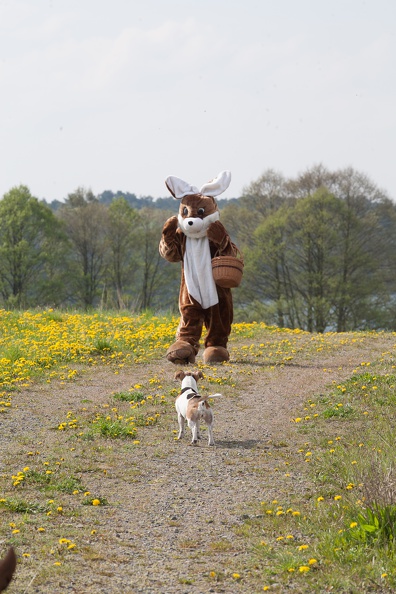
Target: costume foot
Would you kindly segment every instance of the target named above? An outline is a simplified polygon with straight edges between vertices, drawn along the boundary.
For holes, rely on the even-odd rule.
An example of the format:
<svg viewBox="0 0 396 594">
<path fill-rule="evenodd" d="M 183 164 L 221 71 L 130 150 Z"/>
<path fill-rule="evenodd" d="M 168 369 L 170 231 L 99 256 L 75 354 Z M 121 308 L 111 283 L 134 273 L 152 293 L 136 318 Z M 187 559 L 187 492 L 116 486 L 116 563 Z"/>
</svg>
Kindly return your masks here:
<svg viewBox="0 0 396 594">
<path fill-rule="evenodd" d="M 188 365 L 189 363 L 193 364 L 195 361 L 196 351 L 194 347 L 189 343 L 184 341 L 179 340 L 174 343 L 168 350 L 166 354 L 166 358 L 171 362 L 176 365 Z"/>
<path fill-rule="evenodd" d="M 204 363 L 218 363 L 230 360 L 229 359 L 229 354 L 227 348 L 221 347 L 212 346 L 206 348 L 203 354 L 203 359 Z"/>
</svg>

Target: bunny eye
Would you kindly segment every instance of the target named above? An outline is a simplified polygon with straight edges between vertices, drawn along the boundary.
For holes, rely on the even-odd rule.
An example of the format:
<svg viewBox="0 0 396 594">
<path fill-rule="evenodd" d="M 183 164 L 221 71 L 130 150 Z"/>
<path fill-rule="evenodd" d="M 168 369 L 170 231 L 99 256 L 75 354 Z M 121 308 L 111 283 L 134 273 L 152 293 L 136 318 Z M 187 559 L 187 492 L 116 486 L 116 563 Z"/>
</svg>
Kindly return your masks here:
<svg viewBox="0 0 396 594">
<path fill-rule="evenodd" d="M 205 209 L 201 207 L 201 208 L 198 209 L 197 212 L 198 215 L 204 215 Z"/>
<path fill-rule="evenodd" d="M 189 208 L 185 207 L 183 209 L 183 215 L 186 215 L 184 216 L 188 215 L 188 209 Z"/>
</svg>

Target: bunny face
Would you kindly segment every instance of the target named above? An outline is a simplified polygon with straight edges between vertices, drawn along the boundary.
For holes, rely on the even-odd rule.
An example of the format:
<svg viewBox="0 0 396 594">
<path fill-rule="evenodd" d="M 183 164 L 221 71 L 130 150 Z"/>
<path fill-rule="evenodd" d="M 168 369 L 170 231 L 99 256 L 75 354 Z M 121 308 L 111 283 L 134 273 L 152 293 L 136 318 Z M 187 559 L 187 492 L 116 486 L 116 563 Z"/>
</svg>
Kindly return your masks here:
<svg viewBox="0 0 396 594">
<path fill-rule="evenodd" d="M 216 178 L 205 184 L 200 189 L 175 176 L 169 176 L 165 182 L 167 187 L 170 192 L 176 199 L 181 200 L 178 217 L 179 225 L 184 234 L 188 237 L 200 238 L 205 236 L 209 225 L 219 219 L 219 211 L 214 197 L 225 191 L 229 186 L 231 179 L 231 175 L 229 171 L 222 171 Z"/>
<path fill-rule="evenodd" d="M 208 226 L 213 222 L 219 219 L 219 211 L 215 200 L 211 197 L 207 197 L 200 194 L 192 194 L 184 197 L 181 201 L 178 217 L 179 226 L 185 235 L 189 237 L 199 238 L 205 236 Z"/>
</svg>

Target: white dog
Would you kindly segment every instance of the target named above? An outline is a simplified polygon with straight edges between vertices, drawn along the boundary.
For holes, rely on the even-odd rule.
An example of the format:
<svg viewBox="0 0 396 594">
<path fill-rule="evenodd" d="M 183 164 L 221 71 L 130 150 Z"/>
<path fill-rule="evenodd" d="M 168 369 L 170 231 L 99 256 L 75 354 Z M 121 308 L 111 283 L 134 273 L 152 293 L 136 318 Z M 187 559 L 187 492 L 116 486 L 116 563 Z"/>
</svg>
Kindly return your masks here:
<svg viewBox="0 0 396 594">
<path fill-rule="evenodd" d="M 178 416 L 179 430 L 178 441 L 184 436 L 186 419 L 192 433 L 192 440 L 191 444 L 195 445 L 200 437 L 200 421 L 203 420 L 207 424 L 209 437 L 208 443 L 209 447 L 214 445 L 213 434 L 213 413 L 211 408 L 207 402 L 208 398 L 219 397 L 221 394 L 203 396 L 198 393 L 197 381 L 204 376 L 201 371 L 195 373 L 180 371 L 175 374 L 175 379 L 182 380 L 182 388 L 181 393 L 176 397 L 175 405 Z"/>
</svg>

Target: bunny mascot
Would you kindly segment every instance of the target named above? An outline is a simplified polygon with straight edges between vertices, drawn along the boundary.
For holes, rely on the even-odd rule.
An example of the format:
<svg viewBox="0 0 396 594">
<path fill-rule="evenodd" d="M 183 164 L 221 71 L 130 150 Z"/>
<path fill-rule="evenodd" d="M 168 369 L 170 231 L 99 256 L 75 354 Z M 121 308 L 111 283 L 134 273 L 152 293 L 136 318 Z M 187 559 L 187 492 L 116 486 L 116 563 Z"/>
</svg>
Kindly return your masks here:
<svg viewBox="0 0 396 594">
<path fill-rule="evenodd" d="M 232 242 L 224 226 L 219 220 L 219 212 L 215 197 L 227 189 L 231 180 L 230 171 L 223 171 L 214 179 L 199 189 L 174 176 L 168 177 L 165 182 L 168 189 L 174 198 L 180 201 L 179 214 L 168 219 L 164 224 L 159 249 L 161 256 L 170 262 L 182 262 L 181 283 L 179 297 L 179 308 L 181 316 L 175 343 L 169 347 L 166 356 L 169 361 L 175 364 L 185 364 L 194 363 L 199 349 L 199 344 L 204 324 L 207 331 L 204 341 L 203 363 L 216 363 L 229 360 L 227 345 L 233 319 L 233 305 L 231 289 L 217 286 L 213 278 L 211 260 L 214 255 L 236 255 L 237 248 Z"/>
</svg>

